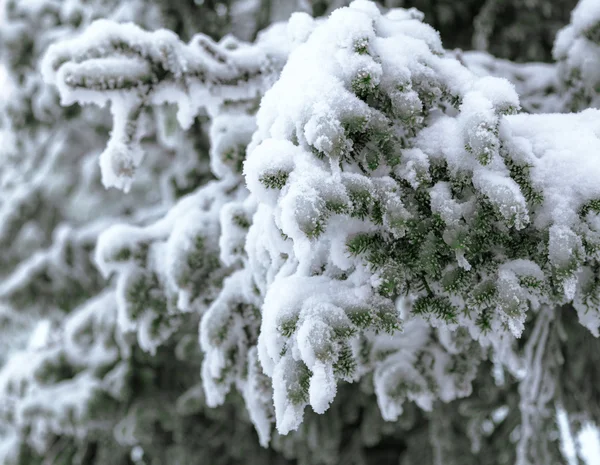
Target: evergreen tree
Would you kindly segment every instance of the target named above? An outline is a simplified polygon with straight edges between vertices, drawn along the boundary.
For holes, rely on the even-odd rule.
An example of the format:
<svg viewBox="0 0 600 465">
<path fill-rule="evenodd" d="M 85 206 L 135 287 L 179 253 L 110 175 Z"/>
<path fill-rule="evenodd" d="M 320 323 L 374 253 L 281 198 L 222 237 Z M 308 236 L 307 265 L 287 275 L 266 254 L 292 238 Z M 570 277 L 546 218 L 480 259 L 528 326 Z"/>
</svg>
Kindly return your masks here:
<svg viewBox="0 0 600 465">
<path fill-rule="evenodd" d="M 594 158 L 600 150 L 597 65 L 600 9 L 594 0 L 581 0 L 554 44 L 555 64 L 513 63 L 482 52 L 446 51 L 430 20 L 444 32 L 467 20 L 473 29 L 451 46 L 472 46 L 518 60 L 547 60 L 548 42 L 570 2 L 487 2 L 479 8 L 469 2 L 421 2 L 424 13 L 399 3 L 345 2 L 146 2 L 76 1 L 7 1 L 1 48 L 11 87 L 3 118 L 0 293 L 4 337 L 0 375 L 0 457 L 8 464 L 298 463 L 303 464 L 565 464 L 569 443 L 588 422 L 599 424 L 596 358 L 599 331 L 600 163 Z M 548 19 L 527 30 L 535 10 Z M 515 10 L 514 22 L 502 14 Z"/>
</svg>

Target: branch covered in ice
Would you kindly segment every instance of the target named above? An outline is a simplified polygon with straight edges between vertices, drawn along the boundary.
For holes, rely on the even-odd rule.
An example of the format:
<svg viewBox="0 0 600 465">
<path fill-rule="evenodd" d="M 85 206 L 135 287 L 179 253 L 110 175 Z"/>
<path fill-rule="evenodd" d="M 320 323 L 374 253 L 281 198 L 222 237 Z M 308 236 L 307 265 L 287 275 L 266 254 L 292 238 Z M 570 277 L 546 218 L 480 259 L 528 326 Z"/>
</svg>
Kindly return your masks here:
<svg viewBox="0 0 600 465">
<path fill-rule="evenodd" d="M 110 100 L 113 117 L 113 129 L 106 149 L 100 157 L 104 186 L 129 190 L 136 169 L 144 157 L 139 143 L 144 134 L 142 119 L 146 107 L 168 103 L 178 103 L 177 119 L 183 128 L 189 128 L 197 114 L 204 108 L 213 116 L 225 105 L 255 102 L 275 80 L 287 55 L 287 39 L 279 39 L 284 26 L 278 25 L 262 34 L 254 45 L 243 43 L 229 36 L 217 43 L 203 34 L 198 34 L 187 44 L 180 41 L 174 33 L 166 30 L 147 32 L 131 23 L 121 24 L 105 20 L 97 20 L 81 36 L 55 44 L 49 48 L 42 65 L 45 81 L 57 85 L 64 105 L 78 103 L 94 103 L 101 106 Z"/>
<path fill-rule="evenodd" d="M 20 436 L 36 450 L 46 451 L 55 436 L 85 437 L 95 430 L 106 428 L 111 414 L 116 412 L 120 393 L 117 385 L 123 383 L 126 371 L 119 369 L 118 361 L 127 359 L 129 349 L 116 331 L 116 309 L 114 293 L 109 291 L 89 300 L 58 327 L 42 320 L 33 334 L 29 344 L 24 350 L 15 353 L 0 370 L 0 391 L 3 401 L 0 411 L 0 427 Z"/>
</svg>

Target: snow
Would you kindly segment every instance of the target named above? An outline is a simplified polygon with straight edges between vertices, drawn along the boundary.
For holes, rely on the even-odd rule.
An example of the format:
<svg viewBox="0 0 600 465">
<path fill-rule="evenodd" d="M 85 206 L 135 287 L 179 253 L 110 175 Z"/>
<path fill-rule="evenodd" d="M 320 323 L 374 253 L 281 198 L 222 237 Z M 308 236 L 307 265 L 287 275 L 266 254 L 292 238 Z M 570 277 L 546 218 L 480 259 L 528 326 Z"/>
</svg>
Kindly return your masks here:
<svg viewBox="0 0 600 465">
<path fill-rule="evenodd" d="M 517 115 L 506 117 L 502 129 L 509 141 L 509 150 L 514 148 L 524 160 L 532 165 L 532 183 L 544 192 L 544 204 L 536 219 L 536 226 L 542 228 L 551 223 L 566 225 L 578 223 L 578 209 L 588 201 L 600 198 L 597 180 L 600 175 L 600 164 L 596 156 L 600 147 L 600 134 L 597 123 L 600 119 L 600 111 L 591 109 L 577 114 L 549 115 Z"/>
<path fill-rule="evenodd" d="M 600 435 L 597 426 L 588 423 L 580 432 L 577 437 L 577 440 L 579 456 L 585 461 L 586 465 L 597 465 L 600 461 Z"/>
<path fill-rule="evenodd" d="M 288 36 L 293 48 L 294 47 L 305 42 L 313 31 L 316 25 L 316 21 L 313 17 L 306 13 L 300 12 L 295 12 L 290 17 L 288 21 Z"/>
<path fill-rule="evenodd" d="M 563 83 L 565 93 L 575 101 L 569 102 L 571 108 L 593 107 L 598 108 L 598 101 L 596 88 L 600 80 L 599 68 L 600 60 L 600 45 L 594 42 L 592 36 L 600 18 L 600 10 L 595 0 L 581 0 L 573 11 L 570 24 L 558 32 L 553 49 L 553 56 L 558 62 L 558 71 Z M 578 100 L 583 97 L 583 102 Z"/>
<path fill-rule="evenodd" d="M 131 344 L 152 356 L 183 333 L 194 338 L 198 322 L 198 342 L 203 353 L 201 374 L 177 408 L 199 398 L 211 408 L 224 404 L 233 388 L 241 393 L 262 447 L 270 444 L 273 425 L 281 436 L 302 428 L 307 405 L 317 414 L 328 414 L 344 382 L 374 394 L 383 420 L 397 422 L 410 401 L 426 411 L 471 395 L 481 361 L 490 358 L 499 384 L 506 369 L 520 378 L 521 435 L 517 449 L 522 463 L 555 386 L 543 369 L 554 325 L 553 307 L 569 303 L 575 307 L 580 323 L 599 336 L 600 312 L 590 304 L 599 252 L 589 249 L 600 242 L 599 188 L 600 112 L 592 109 L 570 114 L 516 114 L 521 108 L 560 111 L 575 104 L 577 93 L 539 97 L 564 85 L 572 70 L 580 71 L 582 89 L 593 94 L 583 105 L 594 106 L 600 49 L 587 35 L 600 16 L 596 1 L 582 0 L 554 47 L 559 65 L 514 65 L 483 54 L 446 53 L 437 34 L 416 10 L 393 9 L 383 15 L 373 1 L 359 0 L 321 20 L 296 12 L 288 23 L 274 24 L 251 45 L 228 35 L 218 43 L 199 33 L 186 44 L 168 30 L 146 31 L 134 24 L 98 20 L 82 34 L 51 46 L 41 64 L 45 81 L 58 89 L 62 104 L 110 104 L 113 127 L 99 162 L 104 187 L 133 193 L 150 158 L 200 150 L 182 139 L 201 114 L 211 148 L 195 191 L 177 200 L 173 193 L 155 213 L 108 219 L 80 232 L 58 226 L 53 247 L 33 253 L 2 280 L 0 298 L 9 299 L 47 268 L 62 266 L 68 239 L 96 243 L 95 264 L 107 281 L 105 289 L 57 323 L 42 318 L 25 350 L 12 355 L 0 372 L 0 390 L 14 401 L 16 425 L 30 424 L 40 411 L 46 418 L 35 425 L 32 442 L 42 451 L 50 432 L 84 437 L 88 430 L 67 424 L 65 414 L 85 425 L 86 411 L 99 393 L 123 400 Z M 36 378 L 53 359 L 66 361 L 74 375 L 42 387 Z M 259 3 L 249 0 L 232 9 L 237 20 L 254 15 Z M 158 139 L 165 145 L 149 151 L 143 138 L 155 136 L 148 110 L 156 113 Z M 488 433 L 509 414 L 504 405 L 482 424 Z M 524 252 L 508 241 L 529 234 L 540 241 Z M 35 244 L 40 232 L 33 223 L 20 240 Z M 38 95 L 35 113 L 42 115 L 52 96 Z M 445 277 L 467 276 L 453 291 Z M 3 228 L 18 209 L 3 208 Z M 159 171 L 181 163 L 179 158 L 158 164 Z M 515 339 L 525 336 L 523 361 Z M 496 244 L 485 243 L 491 233 L 503 238 Z M 47 172 L 44 166 L 34 185 L 42 185 Z M 141 460 L 144 450 L 135 446 L 130 453 Z M 17 188 L 9 201 L 17 205 L 21 194 Z M 85 171 L 91 180 L 93 171 L 87 157 Z M 176 120 L 182 131 L 165 129 Z M 280 3 L 274 16 L 290 8 Z M 133 432 L 122 441 L 135 443 Z"/>
<path fill-rule="evenodd" d="M 571 25 L 577 30 L 583 31 L 595 25 L 599 17 L 600 19 L 600 5 L 596 2 L 592 0 L 584 0 L 579 2 L 572 12 L 571 15 Z"/>
<path fill-rule="evenodd" d="M 397 237 L 403 236 L 402 222 L 411 218 L 385 165 L 370 180 L 344 159 L 353 151 L 342 124 L 357 120 L 365 129 L 385 126 L 387 118 L 353 94 L 355 80 L 365 81 L 364 93 L 380 87 L 392 93 L 398 114 L 410 116 L 423 110 L 417 94 L 409 87 L 436 79 L 435 72 L 439 72 L 450 90 L 463 95 L 459 118 L 432 113 L 430 127 L 417 136 L 414 147 L 403 152 L 403 162 L 393 170 L 415 188 L 428 180 L 429 161 L 443 155 L 453 172 L 465 170 L 474 174 L 474 186 L 499 207 L 505 218 L 520 229 L 529 221 L 526 203 L 516 183 L 509 178 L 499 152 L 500 143 L 495 132 L 500 123 L 500 113 L 519 106 L 517 94 L 509 82 L 491 78 L 477 79 L 454 60 L 438 56 L 442 51 L 436 32 L 412 19 L 382 17 L 370 2 L 354 2 L 350 8 L 335 11 L 326 23 L 317 25 L 310 38 L 293 50 L 278 82 L 265 94 L 257 118 L 258 129 L 249 148 L 244 172 L 250 192 L 260 204 L 247 238 L 251 261 L 255 256 L 265 263 L 255 270 L 267 290 L 262 309 L 262 321 L 258 344 L 259 357 L 266 374 L 273 377 L 276 423 L 280 434 L 299 427 L 303 409 L 287 400 L 294 380 L 281 372 L 282 364 L 298 371 L 304 366 L 311 371 L 306 401 L 317 413 L 325 412 L 336 394 L 336 378 L 331 369 L 339 356 L 334 343 L 332 315 L 352 315 L 360 306 L 386 305 L 376 300 L 371 286 L 382 281 L 347 253 L 347 240 L 357 234 L 379 230 L 368 218 L 347 218 L 346 209 L 355 208 L 351 196 L 359 194 L 382 201 L 385 226 Z M 423 390 L 424 377 L 405 358 L 394 354 L 375 366 L 375 386 L 382 411 L 389 420 L 400 414 L 402 400 L 389 395 L 400 375 L 411 376 L 405 395 L 426 409 L 431 407 L 435 393 Z M 262 251 L 270 248 L 256 243 L 278 228 L 292 244 L 279 243 L 281 253 L 294 259 L 275 265 L 276 245 L 266 256 Z M 458 379 L 445 381 L 439 392 L 451 397 L 468 395 L 470 387 L 451 387 Z M 453 217 L 455 223 L 461 219 L 441 195 L 437 209 Z M 463 149 L 467 143 L 475 155 L 485 153 L 487 167 Z M 346 281 L 335 280 L 335 273 L 347 272 Z M 407 90 L 397 93 L 398 75 Z M 450 359 L 440 354 L 439 371 Z M 457 255 L 460 264 L 468 269 L 470 264 Z M 277 178 L 277 184 L 264 181 Z M 329 211 L 332 205 L 341 211 Z"/>
<path fill-rule="evenodd" d="M 513 223 L 516 229 L 521 229 L 525 227 L 529 221 L 529 215 L 525 199 L 518 186 L 515 181 L 492 171 L 479 169 L 473 175 L 473 185 L 493 203 L 498 206 L 499 211 L 508 222 Z"/>
<path fill-rule="evenodd" d="M 290 46 L 287 42 L 276 38 L 281 27 L 275 26 L 261 34 L 256 45 L 251 46 L 226 37 L 220 45 L 201 33 L 194 36 L 188 44 L 181 43 L 175 34 L 164 29 L 148 32 L 132 23 L 118 23 L 107 20 L 96 20 L 81 36 L 55 44 L 48 49 L 41 66 L 45 81 L 57 86 L 63 105 L 92 103 L 103 107 L 110 100 L 113 117 L 113 128 L 109 142 L 100 159 L 104 187 L 115 187 L 126 192 L 130 189 L 135 171 L 142 161 L 144 155 L 140 145 L 142 135 L 139 120 L 143 115 L 143 106 L 177 102 L 178 107 L 177 120 L 184 129 L 189 128 L 200 110 L 206 108 L 209 114 L 216 115 L 224 102 L 253 100 L 271 85 Z"/>
<path fill-rule="evenodd" d="M 479 76 L 494 76 L 506 79 L 514 85 L 520 100 L 523 110 L 530 113 L 553 113 L 564 106 L 563 98 L 557 90 L 559 86 L 558 70 L 556 64 L 542 63 L 515 63 L 497 58 L 484 52 L 474 51 L 460 52 L 456 53 L 457 59 L 463 63 L 469 70 Z"/>
<path fill-rule="evenodd" d="M 33 425 L 30 440 L 33 447 L 43 451 L 50 434 L 84 437 L 92 425 L 85 425 L 84 420 L 95 397 L 102 394 L 103 388 L 100 381 L 94 373 L 114 363 L 121 355 L 114 339 L 115 317 L 114 293 L 107 292 L 83 306 L 79 312 L 67 317 L 62 334 L 56 334 L 55 327 L 51 328 L 47 322 L 42 322 L 32 336 L 29 345 L 20 352 L 14 354 L 3 367 L 0 373 L 0 390 L 5 401 L 4 409 L 11 410 L 17 428 Z M 53 367 L 67 363 L 73 363 L 72 368 L 79 371 L 72 377 L 49 383 Z"/>
<path fill-rule="evenodd" d="M 394 20 L 381 17 L 370 4 L 356 3 L 349 8 L 336 11 L 326 23 L 318 24 L 306 41 L 293 50 L 278 82 L 265 94 L 257 118 L 257 131 L 250 146 L 244 172 L 250 193 L 260 203 L 246 242 L 260 289 L 266 289 L 258 347 L 259 357 L 267 375 L 273 377 L 276 424 L 281 433 L 297 428 L 303 416 L 298 406 L 287 400 L 293 379 L 280 372 L 281 363 L 300 371 L 299 362 L 311 371 L 306 401 L 317 413 L 328 409 L 336 392 L 331 370 L 331 359 L 321 360 L 316 353 L 336 354 L 330 325 L 322 316 L 334 311 L 319 310 L 323 304 L 350 311 L 348 301 L 336 302 L 336 293 L 349 295 L 356 290 L 356 300 L 369 299 L 370 286 L 380 286 L 382 279 L 345 251 L 348 239 L 356 234 L 380 230 L 368 219 L 349 218 L 345 213 L 352 203 L 350 196 L 357 192 L 375 193 L 385 207 L 383 227 L 396 237 L 403 237 L 404 229 L 391 229 L 414 215 L 404 205 L 384 164 L 368 179 L 347 160 L 353 148 L 346 138 L 344 124 L 353 120 L 376 129 L 386 118 L 353 94 L 356 79 L 366 82 L 360 91 L 368 93 L 380 88 L 390 91 L 398 116 L 410 117 L 423 111 L 419 96 L 411 87 L 434 81 L 459 98 L 456 110 L 431 111 L 424 123 L 392 171 L 415 189 L 428 185 L 431 162 L 445 161 L 452 177 L 470 177 L 474 194 L 484 197 L 498 210 L 506 227 L 516 230 L 550 229 L 549 259 L 558 268 L 565 268 L 567 260 L 580 245 L 577 233 L 553 234 L 559 225 L 580 223 L 578 209 L 596 195 L 592 185 L 598 165 L 591 158 L 582 165 L 568 160 L 577 153 L 571 131 L 589 154 L 596 152 L 597 137 L 592 126 L 595 114 L 509 116 L 521 108 L 515 87 L 505 79 L 475 76 L 448 55 L 442 56 L 437 34 L 413 20 Z M 423 389 L 423 375 L 401 356 L 388 356 L 381 366 L 375 364 L 375 386 L 382 411 L 391 420 L 400 414 L 402 401 L 389 394 L 400 376 L 411 378 L 404 397 L 430 409 L 435 395 L 447 400 L 471 394 L 470 381 L 476 372 L 464 373 L 465 378 L 445 378 L 443 368 L 451 356 L 435 350 L 431 355 L 437 362 L 434 376 L 441 384 L 436 394 Z M 538 295 L 523 288 L 520 279 L 547 279 L 538 264 L 527 260 L 500 263 L 492 278 L 497 282 L 497 306 L 492 329 L 519 337 L 523 332 L 527 309 L 541 306 Z M 440 213 L 447 226 L 460 230 L 476 208 L 476 196 L 456 199 L 448 183 L 438 183 L 430 189 L 432 210 Z M 543 205 L 534 209 L 509 171 L 507 159 L 530 165 L 530 184 L 544 193 Z M 477 331 L 470 318 L 460 318 L 458 326 L 466 325 L 472 338 L 501 350 L 506 339 Z M 574 298 L 578 283 L 571 278 L 562 280 L 565 300 Z M 473 268 L 462 250 L 456 250 L 456 264 L 467 271 Z M 287 239 L 276 245 L 256 244 L 280 231 Z M 343 271 L 348 274 L 345 281 L 335 281 L 334 275 Z M 405 90 L 394 89 L 399 77 Z M 288 259 L 276 261 L 277 250 Z M 302 323 L 304 315 L 311 315 L 310 324 Z M 427 321 L 437 326 L 444 323 L 433 318 Z M 320 295 L 318 304 L 310 304 L 315 295 Z M 567 249 L 562 238 L 571 238 Z M 452 242 L 450 229 L 444 238 Z M 278 177 L 278 183 L 264 182 Z"/>
</svg>

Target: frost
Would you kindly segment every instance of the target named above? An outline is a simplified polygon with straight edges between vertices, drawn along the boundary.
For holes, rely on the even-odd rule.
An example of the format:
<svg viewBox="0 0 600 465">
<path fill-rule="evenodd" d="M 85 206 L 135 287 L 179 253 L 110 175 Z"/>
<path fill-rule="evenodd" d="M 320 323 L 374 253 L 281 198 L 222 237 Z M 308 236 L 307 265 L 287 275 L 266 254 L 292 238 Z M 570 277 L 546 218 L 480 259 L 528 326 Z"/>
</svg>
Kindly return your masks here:
<svg viewBox="0 0 600 465">
<path fill-rule="evenodd" d="M 598 65 L 600 61 L 600 40 L 598 35 L 600 19 L 600 11 L 597 3 L 593 0 L 581 0 L 572 12 L 571 23 L 558 32 L 554 46 L 553 55 L 558 62 L 558 71 L 562 81 L 565 93 L 568 95 L 567 108 L 573 110 L 589 107 L 598 108 L 597 86 L 600 81 L 600 75 L 598 71 Z"/>
<path fill-rule="evenodd" d="M 265 295 L 258 349 L 265 373 L 273 378 L 276 424 L 281 433 L 297 428 L 303 417 L 301 406 L 310 404 L 317 413 L 327 409 L 338 391 L 335 366 L 341 362 L 335 327 L 329 319 L 339 311 L 352 321 L 342 340 L 348 340 L 351 375 L 373 370 L 376 393 L 385 418 L 397 419 L 407 399 L 427 410 L 437 397 L 447 401 L 470 394 L 475 371 L 469 369 L 448 377 L 443 368 L 457 357 L 471 357 L 477 364 L 482 354 L 470 346 L 472 339 L 505 355 L 507 342 L 523 333 L 528 312 L 550 302 L 546 286 L 558 284 L 556 299 L 561 302 L 577 299 L 576 273 L 582 258 L 580 236 L 574 231 L 569 248 L 558 245 L 552 231 L 567 220 L 584 228 L 580 210 L 597 195 L 585 179 L 594 179 L 596 164 L 591 160 L 587 174 L 569 172 L 578 164 L 565 161 L 574 153 L 570 133 L 580 131 L 583 144 L 592 148 L 599 140 L 582 123 L 597 118 L 588 112 L 577 115 L 511 116 L 521 108 L 514 86 L 506 80 L 473 74 L 441 50 L 435 32 L 397 13 L 383 17 L 368 4 L 357 2 L 317 26 L 305 42 L 293 50 L 278 82 L 266 93 L 257 117 L 258 127 L 248 151 L 244 172 L 251 194 L 259 204 L 246 243 L 258 286 Z M 460 344 L 412 354 L 413 359 L 391 354 L 373 365 L 358 362 L 353 348 L 362 332 L 374 327 L 393 330 L 400 326 L 398 317 L 387 312 L 380 322 L 335 299 L 338 287 L 346 294 L 358 293 L 353 300 L 374 299 L 384 308 L 386 299 L 407 291 L 413 295 L 412 314 L 441 329 L 447 326 Z M 437 388 L 419 366 L 436 359 L 432 375 Z M 280 232 L 283 239 L 266 245 L 256 242 Z M 539 237 L 534 244 L 522 245 L 523 233 Z M 562 250 L 571 261 L 565 264 L 555 254 Z M 552 194 L 558 184 L 562 198 Z M 282 364 L 294 373 L 283 374 Z M 554 268 L 546 268 L 548 256 Z"/>
<path fill-rule="evenodd" d="M 97 20 L 79 37 L 52 45 L 44 57 L 42 71 L 46 82 L 57 85 L 63 104 L 80 103 L 92 103 L 102 106 L 110 100 L 113 117 L 113 128 L 108 145 L 100 160 L 105 187 L 116 187 L 126 191 L 130 188 L 134 172 L 143 158 L 139 130 L 144 107 L 169 103 L 178 103 L 177 120 L 184 129 L 188 129 L 201 109 L 205 108 L 211 114 L 216 115 L 224 102 L 253 100 L 268 88 L 279 71 L 281 63 L 287 52 L 286 43 L 274 42 L 275 34 L 263 33 L 255 45 L 245 44 L 228 37 L 218 44 L 203 34 L 196 34 L 188 44 L 181 42 L 175 34 L 166 30 L 146 31 L 131 23 L 121 24 L 106 20 Z"/>
<path fill-rule="evenodd" d="M 437 4 L 427 11 L 381 8 L 373 2 L 290 2 L 234 1 L 208 7 L 182 2 L 168 6 L 137 0 L 112 12 L 110 1 L 86 6 L 77 1 L 7 0 L 7 60 L 13 97 L 2 117 L 0 183 L 0 323 L 3 331 L 0 358 L 0 457 L 18 463 L 64 448 L 66 455 L 43 460 L 116 460 L 189 462 L 210 455 L 214 444 L 227 461 L 271 462 L 274 449 L 300 464 L 380 460 L 448 462 L 485 462 L 491 454 L 502 463 L 558 463 L 554 412 L 565 407 L 569 428 L 597 415 L 592 338 L 600 333 L 600 192 L 598 111 L 597 106 L 598 9 L 592 0 L 582 0 L 555 44 L 556 64 L 512 63 L 481 52 L 444 51 L 439 33 L 422 21 L 433 13 L 443 23 L 453 10 Z M 476 43 L 486 49 L 493 23 L 485 23 L 501 2 L 489 1 L 476 21 Z M 40 64 L 46 84 L 31 74 L 30 54 L 46 54 Z M 328 18 L 311 18 L 310 10 L 327 12 Z M 511 1 L 506 5 L 520 12 L 528 8 Z M 63 105 L 94 104 L 61 110 L 56 93 Z M 29 22 L 44 32 L 29 34 Z M 110 113 L 93 112 L 109 103 Z"/>
</svg>

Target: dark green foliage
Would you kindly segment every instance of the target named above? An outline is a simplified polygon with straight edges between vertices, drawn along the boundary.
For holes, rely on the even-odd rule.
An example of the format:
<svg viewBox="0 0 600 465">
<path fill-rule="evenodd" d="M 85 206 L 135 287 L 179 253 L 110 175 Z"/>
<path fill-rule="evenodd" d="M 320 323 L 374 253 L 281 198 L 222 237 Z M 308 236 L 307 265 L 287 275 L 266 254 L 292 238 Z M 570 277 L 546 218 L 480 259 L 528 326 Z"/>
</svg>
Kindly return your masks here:
<svg viewBox="0 0 600 465">
<path fill-rule="evenodd" d="M 412 309 L 415 314 L 425 316 L 432 315 L 448 323 L 456 323 L 457 309 L 451 304 L 449 300 L 443 297 L 422 296 L 417 299 L 413 305 Z"/>
<path fill-rule="evenodd" d="M 518 164 L 508 156 L 503 159 L 504 160 L 508 169 L 509 169 L 511 178 L 515 180 L 519 186 L 526 200 L 533 205 L 541 205 L 544 199 L 542 192 L 536 189 L 531 184 L 530 179 L 530 171 L 533 166 L 522 164 Z"/>
<path fill-rule="evenodd" d="M 589 201 L 582 206 L 580 210 L 580 216 L 585 217 L 589 212 L 600 213 L 600 200 L 596 199 Z"/>
<path fill-rule="evenodd" d="M 263 175 L 260 179 L 260 182 L 264 184 L 266 188 L 275 189 L 282 189 L 286 183 L 289 175 L 289 173 L 279 170 L 278 172 Z"/>
<path fill-rule="evenodd" d="M 586 30 L 584 34 L 587 39 L 596 44 L 600 44 L 600 23 L 598 23 L 588 28 L 590 29 Z"/>
</svg>

